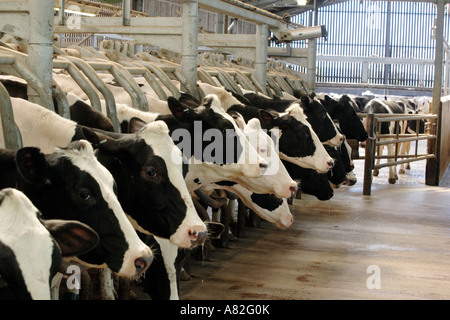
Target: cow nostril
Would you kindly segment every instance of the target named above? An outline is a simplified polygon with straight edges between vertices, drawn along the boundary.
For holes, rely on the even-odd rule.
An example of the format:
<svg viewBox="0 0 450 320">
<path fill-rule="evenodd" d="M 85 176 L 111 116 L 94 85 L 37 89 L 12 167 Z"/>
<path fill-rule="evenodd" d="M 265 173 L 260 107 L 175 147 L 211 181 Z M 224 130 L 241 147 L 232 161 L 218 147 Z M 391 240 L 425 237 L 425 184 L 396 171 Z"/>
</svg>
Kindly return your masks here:
<svg viewBox="0 0 450 320">
<path fill-rule="evenodd" d="M 291 194 L 294 195 L 296 192 L 297 191 L 295 187 L 291 186 L 290 189 Z"/>
<path fill-rule="evenodd" d="M 259 166 L 261 168 L 267 168 L 268 166 L 268 164 L 266 163 L 260 163 Z"/>
<path fill-rule="evenodd" d="M 153 259 L 153 257 L 139 257 L 134 261 L 134 265 L 136 269 L 137 273 L 141 273 L 147 269 L 151 264 Z"/>
<path fill-rule="evenodd" d="M 333 168 L 334 164 L 334 162 L 335 161 L 331 160 L 327 162 L 329 168 Z"/>
</svg>

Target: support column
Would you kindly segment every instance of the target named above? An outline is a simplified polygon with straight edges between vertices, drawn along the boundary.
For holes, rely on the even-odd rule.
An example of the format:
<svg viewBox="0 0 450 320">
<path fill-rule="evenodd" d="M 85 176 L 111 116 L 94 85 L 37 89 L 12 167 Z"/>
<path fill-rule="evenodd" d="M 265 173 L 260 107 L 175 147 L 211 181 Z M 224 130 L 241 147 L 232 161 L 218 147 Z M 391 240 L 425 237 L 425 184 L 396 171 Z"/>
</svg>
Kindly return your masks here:
<svg viewBox="0 0 450 320">
<path fill-rule="evenodd" d="M 431 140 L 427 144 L 428 153 L 433 153 L 436 155 L 436 159 L 428 159 L 426 165 L 425 184 L 435 186 L 439 185 L 440 173 L 439 174 L 440 160 L 440 145 L 441 141 L 440 137 L 441 107 L 442 82 L 443 70 L 443 31 L 444 9 L 444 0 L 437 0 L 437 8 L 436 29 L 435 44 L 434 83 L 432 97 L 431 113 L 439 115 L 436 122 L 431 123 L 431 130 L 430 134 L 436 134 L 437 138 L 435 142 Z"/>
<path fill-rule="evenodd" d="M 33 72 L 38 75 L 43 84 L 43 88 L 51 97 L 52 70 L 53 68 L 53 28 L 54 18 L 53 14 L 54 2 L 53 0 L 29 0 L 29 42 L 27 62 Z M 28 92 L 29 100 L 36 103 L 41 103 L 39 96 L 29 85 L 28 88 Z M 54 111 L 54 106 L 43 106 L 53 111 Z"/>
<path fill-rule="evenodd" d="M 123 0 L 122 5 L 122 11 L 123 25 L 125 26 L 129 26 L 131 21 L 131 0 Z"/>
<path fill-rule="evenodd" d="M 317 39 L 308 39 L 308 45 L 307 49 L 308 49 L 307 72 L 307 83 L 310 90 L 314 91 L 316 86 L 316 55 Z M 313 16 L 311 20 L 312 22 L 312 26 L 316 26 L 318 19 L 317 15 L 318 13 L 316 0 L 314 0 L 314 8 L 312 12 Z"/>
<path fill-rule="evenodd" d="M 190 83 L 195 87 L 197 80 L 197 76 L 198 32 L 198 1 L 183 1 L 183 23 L 182 21 L 183 30 L 181 41 L 181 71 Z"/>
<path fill-rule="evenodd" d="M 256 78 L 260 81 L 264 88 L 266 87 L 267 79 L 267 67 L 268 37 L 268 27 L 265 23 L 261 25 L 257 25 L 256 34 L 255 72 Z"/>
</svg>

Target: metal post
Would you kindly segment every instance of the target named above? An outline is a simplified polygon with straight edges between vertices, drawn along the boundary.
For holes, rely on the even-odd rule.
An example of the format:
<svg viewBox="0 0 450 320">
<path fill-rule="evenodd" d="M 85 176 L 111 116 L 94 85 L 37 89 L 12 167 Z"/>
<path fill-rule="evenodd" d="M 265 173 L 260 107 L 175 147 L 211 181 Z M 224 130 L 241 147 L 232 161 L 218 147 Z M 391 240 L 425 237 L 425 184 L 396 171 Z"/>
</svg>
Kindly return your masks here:
<svg viewBox="0 0 450 320">
<path fill-rule="evenodd" d="M 427 146 L 428 154 L 435 154 L 437 158 L 428 160 L 426 165 L 425 184 L 434 186 L 439 185 L 439 180 L 440 176 L 439 172 L 440 162 L 440 132 L 441 110 L 441 104 L 443 65 L 443 31 L 444 9 L 444 0 L 437 0 L 437 13 L 436 26 L 435 49 L 435 54 L 434 83 L 431 109 L 431 113 L 438 115 L 436 122 L 431 121 L 430 133 L 438 136 L 435 142 L 429 142 Z"/>
<path fill-rule="evenodd" d="M 53 65 L 52 61 L 53 57 L 53 28 L 54 18 L 53 16 L 54 0 L 29 0 L 29 42 L 27 62 L 33 72 L 38 75 L 43 85 L 43 90 L 47 92 L 50 97 L 51 95 L 52 73 Z M 28 92 L 29 100 L 36 103 L 41 103 L 38 94 L 28 85 Z M 44 106 L 50 109 L 53 106 L 48 106 Z"/>
<path fill-rule="evenodd" d="M 198 52 L 197 48 L 198 44 L 198 1 L 183 1 L 183 19 L 182 23 L 183 29 L 183 33 L 181 39 L 181 69 L 187 80 L 195 87 L 197 80 L 197 56 Z"/>
<path fill-rule="evenodd" d="M 372 173 L 373 165 L 374 161 L 375 139 L 375 135 L 374 128 L 375 118 L 373 113 L 369 113 L 367 117 L 367 128 L 366 128 L 369 137 L 366 141 L 365 148 L 365 159 L 364 172 L 363 191 L 363 195 L 371 195 Z"/>
<path fill-rule="evenodd" d="M 265 88 L 267 81 L 267 67 L 268 35 L 268 27 L 266 23 L 261 25 L 257 25 L 256 36 L 256 42 L 255 65 L 255 73 L 256 77 Z"/>
<path fill-rule="evenodd" d="M 307 83 L 310 89 L 310 90 L 314 90 L 316 85 L 316 55 L 317 39 L 308 39 L 308 44 L 307 73 Z M 312 26 L 316 26 L 318 19 L 317 2 L 318 1 L 314 0 L 314 8 L 312 12 L 313 16 L 311 20 L 312 22 Z"/>
<path fill-rule="evenodd" d="M 216 33 L 219 34 L 223 34 L 225 29 L 225 15 L 221 13 L 216 13 L 217 22 L 216 23 Z"/>
<path fill-rule="evenodd" d="M 130 26 L 131 18 L 131 0 L 123 0 L 122 7 L 123 26 Z"/>
</svg>

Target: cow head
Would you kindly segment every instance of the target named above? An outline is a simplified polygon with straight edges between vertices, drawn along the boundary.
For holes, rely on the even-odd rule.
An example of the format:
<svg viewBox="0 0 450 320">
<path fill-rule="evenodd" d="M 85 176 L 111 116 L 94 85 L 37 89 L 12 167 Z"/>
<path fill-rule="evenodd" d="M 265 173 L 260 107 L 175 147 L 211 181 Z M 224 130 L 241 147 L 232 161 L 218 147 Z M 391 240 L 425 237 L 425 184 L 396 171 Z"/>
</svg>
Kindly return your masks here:
<svg viewBox="0 0 450 320">
<path fill-rule="evenodd" d="M 170 137 L 167 125 L 162 121 L 156 121 L 143 125 L 136 133 L 129 135 L 124 135 L 119 139 L 108 138 L 106 142 L 98 146 L 97 157 L 112 173 L 117 183 L 119 200 L 136 230 L 146 234 L 151 234 L 171 240 L 177 246 L 187 248 L 191 247 L 192 243 L 206 236 L 207 230 L 205 225 L 198 216 L 185 183 L 182 170 L 182 154 Z"/>
<path fill-rule="evenodd" d="M 256 118 L 250 119 L 247 124 L 238 112 L 231 112 L 232 117 L 238 125 L 243 131 L 248 140 L 257 151 L 266 161 L 268 165 L 264 174 L 256 178 L 237 177 L 234 181 L 254 192 L 262 194 L 268 193 L 272 193 L 281 198 L 287 198 L 296 192 L 296 183 L 289 175 L 281 161 L 278 155 L 278 141 L 273 141 L 271 137 L 264 131 L 263 131 L 259 120 Z"/>
<path fill-rule="evenodd" d="M 42 212 L 45 219 L 52 219 L 75 220 L 85 223 L 98 233 L 100 240 L 98 245 L 92 250 L 78 257 L 87 264 L 101 266 L 107 265 L 111 270 L 125 276 L 133 277 L 142 273 L 150 264 L 153 256 L 149 248 L 140 240 L 125 214 L 117 198 L 117 192 L 115 182 L 110 172 L 96 160 L 91 144 L 84 140 L 79 140 L 71 143 L 65 148 L 44 156 L 37 148 L 31 147 L 19 149 L 16 154 L 17 168 L 24 181 L 18 185 Z"/>
<path fill-rule="evenodd" d="M 185 178 L 189 191 L 197 188 L 203 183 L 233 178 L 238 176 L 259 177 L 268 165 L 250 144 L 242 132 L 237 126 L 230 115 L 223 110 L 216 95 L 207 95 L 201 105 L 194 109 L 190 109 L 181 104 L 177 99 L 169 97 L 168 102 L 173 115 L 177 122 L 174 126 L 170 125 L 172 138 L 183 152 L 183 155 L 189 164 L 189 170 Z"/>
<path fill-rule="evenodd" d="M 319 138 L 322 143 L 327 145 L 334 146 L 339 146 L 343 142 L 344 138 L 335 125 L 325 108 L 318 99 L 309 97 L 308 95 L 302 95 L 300 99 L 302 108 L 307 120 Z"/>
<path fill-rule="evenodd" d="M 260 110 L 261 119 L 265 123 L 266 127 L 279 129 L 280 136 L 278 137 L 279 143 L 280 158 L 291 162 L 306 168 L 310 168 L 322 173 L 328 172 L 333 166 L 333 159 L 329 156 L 324 147 L 306 119 L 304 113 L 298 104 L 294 104 L 283 113 L 279 113 L 272 110 L 268 111 L 264 110 Z"/>
<path fill-rule="evenodd" d="M 28 299 L 50 299 L 50 282 L 60 267 L 62 260 L 62 256 L 74 256 L 85 253 L 97 245 L 99 239 L 97 234 L 88 226 L 77 221 L 49 220 L 41 220 L 39 211 L 27 197 L 21 191 L 11 188 L 4 188 L 0 192 L 0 299 L 17 299 L 21 300 Z"/>
<path fill-rule="evenodd" d="M 359 141 L 364 141 L 369 137 L 363 125 L 361 120 L 356 113 L 355 108 L 352 106 L 350 97 L 343 95 L 340 99 L 336 100 L 326 94 L 321 101 L 333 120 L 339 121 L 340 129 L 347 139 L 356 139 Z"/>
</svg>

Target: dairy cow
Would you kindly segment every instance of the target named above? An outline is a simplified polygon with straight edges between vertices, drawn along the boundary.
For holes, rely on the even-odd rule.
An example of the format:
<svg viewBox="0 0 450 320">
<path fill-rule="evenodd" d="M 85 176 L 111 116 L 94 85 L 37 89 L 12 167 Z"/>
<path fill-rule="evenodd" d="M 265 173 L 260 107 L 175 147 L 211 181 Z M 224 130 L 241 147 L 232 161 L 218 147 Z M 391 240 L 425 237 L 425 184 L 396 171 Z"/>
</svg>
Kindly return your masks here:
<svg viewBox="0 0 450 320">
<path fill-rule="evenodd" d="M 316 94 L 317 97 L 325 108 L 332 119 L 338 121 L 342 134 L 348 139 L 355 139 L 362 142 L 368 139 L 368 135 L 360 119 L 357 114 L 359 110 L 355 102 L 347 95 L 343 95 L 337 98 L 334 98 L 326 94 Z"/>
<path fill-rule="evenodd" d="M 84 253 L 95 247 L 98 242 L 98 235 L 86 225 L 77 221 L 51 220 L 42 220 L 39 211 L 24 193 L 14 188 L 5 188 L 0 191 L 0 300 L 27 300 L 31 299 L 40 300 L 50 300 L 50 285 L 53 277 L 58 271 L 62 262 L 62 257 L 73 256 Z"/>
<path fill-rule="evenodd" d="M 183 176 L 181 151 L 176 147 L 170 137 L 167 125 L 162 121 L 155 121 L 145 125 L 135 133 L 129 134 L 116 134 L 114 139 L 110 133 L 95 130 L 100 139 L 105 139 L 104 143 L 99 144 L 96 154 L 99 161 L 111 172 L 117 183 L 119 200 L 136 230 L 147 235 L 151 234 L 168 239 L 178 246 L 186 248 L 201 243 L 206 235 L 206 227 L 197 214 Z"/>
<path fill-rule="evenodd" d="M 100 239 L 98 244 L 93 250 L 78 256 L 80 260 L 89 265 L 103 267 L 107 266 L 112 270 L 124 276 L 131 277 L 136 277 L 148 268 L 153 258 L 152 252 L 139 238 L 125 215 L 116 195 L 116 186 L 112 176 L 96 159 L 91 144 L 84 140 L 78 140 L 70 143 L 67 147 L 45 155 L 37 147 L 25 147 L 16 151 L 4 150 L 0 151 L 0 188 L 14 187 L 22 191 L 42 213 L 42 219 L 77 220 L 89 226 L 98 234 Z"/>
<path fill-rule="evenodd" d="M 343 136 L 336 127 L 324 107 L 316 98 L 306 95 L 302 95 L 299 100 L 277 99 L 271 99 L 259 93 L 247 93 L 243 95 L 251 104 L 253 106 L 258 108 L 267 110 L 272 109 L 278 112 L 285 112 L 292 104 L 297 103 L 302 108 L 307 120 L 322 143 L 332 146 L 339 146 L 343 141 Z"/>
<path fill-rule="evenodd" d="M 401 99 L 397 100 L 397 99 L 384 100 L 379 98 L 375 98 L 368 103 L 364 109 L 363 113 L 373 113 L 396 114 L 412 114 L 416 112 L 410 105 L 411 101 Z M 399 125 L 397 127 L 394 121 L 386 122 L 381 123 L 381 134 L 400 134 L 420 132 L 424 132 L 424 121 L 419 121 L 419 127 L 417 127 L 417 121 L 398 121 Z M 389 166 L 389 177 L 388 179 L 389 183 L 394 184 L 398 178 L 396 166 Z M 409 144 L 402 143 L 400 146 L 399 155 L 406 154 L 409 149 Z M 387 144 L 388 155 L 393 156 L 395 153 L 394 144 Z M 383 154 L 383 146 L 380 146 L 378 150 L 378 154 Z M 378 175 L 378 169 L 375 169 L 373 174 Z M 380 164 L 380 159 L 377 159 L 377 164 Z M 402 166 L 402 172 L 404 173 L 403 164 Z M 388 159 L 388 162 L 393 160 Z"/>
</svg>

